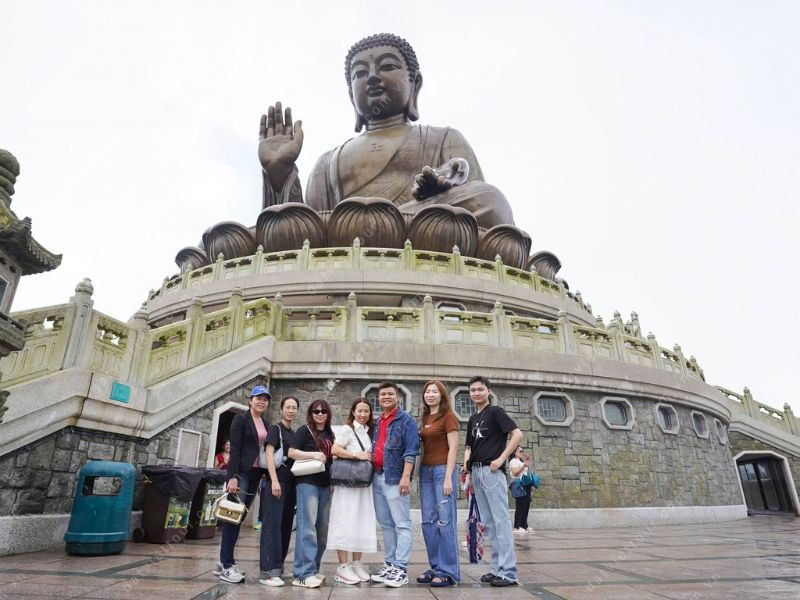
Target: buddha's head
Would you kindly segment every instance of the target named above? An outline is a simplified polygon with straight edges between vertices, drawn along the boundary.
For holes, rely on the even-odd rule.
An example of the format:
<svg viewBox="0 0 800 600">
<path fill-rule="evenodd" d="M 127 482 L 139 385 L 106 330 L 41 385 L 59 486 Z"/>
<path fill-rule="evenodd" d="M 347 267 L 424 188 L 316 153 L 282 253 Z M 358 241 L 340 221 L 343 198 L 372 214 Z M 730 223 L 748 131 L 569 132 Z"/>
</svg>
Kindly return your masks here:
<svg viewBox="0 0 800 600">
<path fill-rule="evenodd" d="M 381 33 L 364 38 L 351 47 L 345 60 L 345 75 L 347 80 L 350 96 L 356 115 L 355 131 L 359 132 L 370 121 L 404 114 L 408 120 L 414 121 L 419 118 L 417 99 L 422 83 L 422 77 L 415 52 L 407 41 L 393 34 Z"/>
</svg>

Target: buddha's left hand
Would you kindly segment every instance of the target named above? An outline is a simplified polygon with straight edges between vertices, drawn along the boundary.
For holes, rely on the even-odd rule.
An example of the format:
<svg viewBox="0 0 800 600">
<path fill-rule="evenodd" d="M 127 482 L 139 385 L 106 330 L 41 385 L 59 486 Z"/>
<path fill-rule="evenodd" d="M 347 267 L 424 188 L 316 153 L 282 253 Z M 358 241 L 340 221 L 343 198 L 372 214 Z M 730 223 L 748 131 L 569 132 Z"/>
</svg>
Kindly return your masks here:
<svg viewBox="0 0 800 600">
<path fill-rule="evenodd" d="M 422 172 L 416 176 L 411 195 L 420 200 L 430 197 L 466 182 L 469 174 L 469 165 L 465 159 L 459 158 L 452 158 L 438 168 L 434 169 L 429 166 L 423 167 Z"/>
</svg>

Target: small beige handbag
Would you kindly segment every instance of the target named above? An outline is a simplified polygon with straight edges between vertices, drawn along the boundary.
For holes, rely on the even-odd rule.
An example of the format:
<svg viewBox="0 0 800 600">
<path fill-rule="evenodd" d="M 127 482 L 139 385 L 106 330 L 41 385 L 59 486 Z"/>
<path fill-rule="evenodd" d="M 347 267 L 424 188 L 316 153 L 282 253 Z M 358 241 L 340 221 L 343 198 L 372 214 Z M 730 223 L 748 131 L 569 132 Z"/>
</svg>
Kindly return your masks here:
<svg viewBox="0 0 800 600">
<path fill-rule="evenodd" d="M 219 520 L 237 525 L 243 521 L 247 513 L 247 507 L 239 500 L 238 493 L 235 494 L 235 500 L 228 500 L 228 492 L 224 492 L 216 501 L 215 500 L 213 514 Z"/>
</svg>

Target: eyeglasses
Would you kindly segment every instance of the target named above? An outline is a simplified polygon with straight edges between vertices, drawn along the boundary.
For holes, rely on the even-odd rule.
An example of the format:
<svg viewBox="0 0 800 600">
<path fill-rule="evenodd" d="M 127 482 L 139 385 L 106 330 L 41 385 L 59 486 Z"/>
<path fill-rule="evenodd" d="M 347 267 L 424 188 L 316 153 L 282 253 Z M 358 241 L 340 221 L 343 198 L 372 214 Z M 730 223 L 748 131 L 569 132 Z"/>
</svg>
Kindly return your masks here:
<svg viewBox="0 0 800 600">
<path fill-rule="evenodd" d="M 327 410 L 321 409 L 315 409 L 311 411 L 311 412 L 316 415 L 325 415 L 327 414 Z"/>
</svg>

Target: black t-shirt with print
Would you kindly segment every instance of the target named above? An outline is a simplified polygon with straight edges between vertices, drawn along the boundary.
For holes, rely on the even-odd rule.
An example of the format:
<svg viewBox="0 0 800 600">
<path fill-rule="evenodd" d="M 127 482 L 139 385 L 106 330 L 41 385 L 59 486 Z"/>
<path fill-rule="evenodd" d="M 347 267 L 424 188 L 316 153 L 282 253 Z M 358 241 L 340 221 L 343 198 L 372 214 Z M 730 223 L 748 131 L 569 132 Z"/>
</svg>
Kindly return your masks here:
<svg viewBox="0 0 800 600">
<path fill-rule="evenodd" d="M 282 447 L 285 459 L 284 465 L 279 467 L 276 464 L 276 470 L 277 478 L 279 482 L 288 484 L 293 482 L 294 477 L 290 470 L 293 461 L 287 457 L 289 449 L 294 433 L 292 429 L 287 427 L 280 422 L 278 424 L 274 424 L 269 428 L 266 443 L 274 448 L 276 452 Z M 269 471 L 265 469 L 265 476 L 267 481 L 271 481 Z"/>
<path fill-rule="evenodd" d="M 466 446 L 470 447 L 470 467 L 474 464 L 480 462 L 490 462 L 496 459 L 501 455 L 507 444 L 508 434 L 518 427 L 502 408 L 489 405 L 481 411 L 470 416 L 467 427 Z"/>
<path fill-rule="evenodd" d="M 293 448 L 306 452 L 320 452 L 323 450 L 318 447 L 310 430 L 306 424 L 297 429 L 292 438 L 290 445 Z M 309 483 L 321 487 L 326 487 L 330 486 L 330 470 L 331 460 L 329 457 L 325 466 L 325 472 L 316 474 L 297 477 L 294 479 L 296 484 L 305 483 Z M 318 431 L 317 434 L 321 440 L 326 440 L 330 442 L 329 447 L 333 445 L 333 436 L 323 431 Z"/>
</svg>

